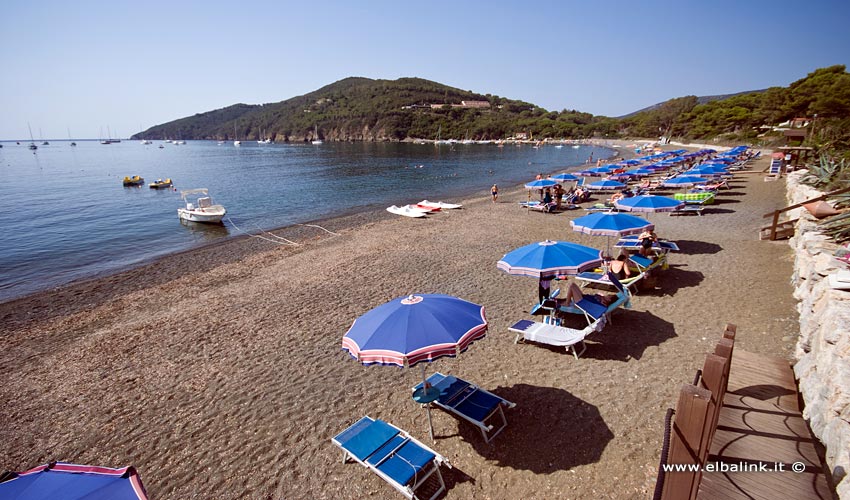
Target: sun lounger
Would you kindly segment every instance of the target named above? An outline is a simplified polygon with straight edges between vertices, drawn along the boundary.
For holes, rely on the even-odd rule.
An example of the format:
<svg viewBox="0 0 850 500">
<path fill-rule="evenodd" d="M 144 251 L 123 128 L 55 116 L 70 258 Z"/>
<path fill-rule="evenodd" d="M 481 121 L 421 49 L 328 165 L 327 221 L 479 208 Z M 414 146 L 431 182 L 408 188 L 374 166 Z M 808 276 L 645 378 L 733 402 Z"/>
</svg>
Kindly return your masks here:
<svg viewBox="0 0 850 500">
<path fill-rule="evenodd" d="M 602 319 L 610 322 L 610 316 L 613 311 L 620 307 L 630 307 L 631 292 L 609 271 L 606 278 L 618 289 L 617 298 L 614 302 L 607 306 L 596 301 L 593 297 L 585 296 L 582 300 L 575 302 L 570 305 L 561 305 L 557 307 L 557 311 L 565 313 L 584 315 L 590 326 Z"/>
<path fill-rule="evenodd" d="M 628 236 L 620 239 L 614 246 L 616 248 L 624 248 L 630 250 L 638 250 L 641 248 L 641 244 L 637 236 L 630 237 Z M 655 241 L 653 244 L 652 250 L 657 251 L 680 251 L 679 247 L 674 241 Z"/>
<path fill-rule="evenodd" d="M 674 211 L 669 212 L 670 216 L 677 215 L 691 215 L 695 214 L 700 217 L 705 207 L 700 205 L 686 205 L 681 208 Z"/>
<path fill-rule="evenodd" d="M 485 441 L 490 444 L 495 437 L 508 426 L 502 407 L 514 408 L 515 404 L 457 377 L 434 373 L 426 380 L 430 385 L 440 390 L 440 397 L 432 403 L 443 410 L 469 422 L 478 427 Z M 422 382 L 413 388 L 413 392 L 422 387 Z"/>
<path fill-rule="evenodd" d="M 527 206 L 529 209 L 546 213 L 553 213 L 557 208 L 557 203 L 553 202 L 548 203 L 539 203 L 532 205 Z"/>
<path fill-rule="evenodd" d="M 582 272 L 575 276 L 576 281 L 580 282 L 580 286 L 584 286 L 591 283 L 599 285 L 604 285 L 614 287 L 615 285 L 610 281 L 605 273 L 588 271 L 586 272 Z M 630 276 L 624 279 L 620 280 L 621 284 L 627 288 L 631 288 L 637 285 L 638 282 L 645 277 L 645 273 L 642 272 L 634 276 Z"/>
<path fill-rule="evenodd" d="M 428 499 L 432 500 L 445 491 L 445 484 L 439 470 L 440 463 L 451 467 L 446 458 L 438 454 L 402 430 L 379 419 L 375 419 L 365 416 L 332 439 L 332 443 L 343 450 L 343 462 L 350 458 L 371 470 L 404 495 L 407 499 L 419 498 L 415 492 L 433 474 L 439 483 L 439 490 Z"/>
<path fill-rule="evenodd" d="M 696 193 L 675 193 L 673 197 L 679 201 L 683 201 L 687 204 L 695 204 L 700 205 L 713 204 L 715 201 L 715 194 L 712 192 L 700 192 Z"/>
<path fill-rule="evenodd" d="M 571 352 L 577 360 L 586 350 L 585 338 L 592 333 L 601 330 L 607 321 L 603 318 L 590 324 L 582 330 L 578 330 L 556 325 L 528 320 L 521 320 L 509 327 L 509 331 L 517 333 L 515 344 L 525 340 L 549 345 L 565 347 L 567 352 Z M 580 347 L 579 351 L 576 346 Z"/>
</svg>

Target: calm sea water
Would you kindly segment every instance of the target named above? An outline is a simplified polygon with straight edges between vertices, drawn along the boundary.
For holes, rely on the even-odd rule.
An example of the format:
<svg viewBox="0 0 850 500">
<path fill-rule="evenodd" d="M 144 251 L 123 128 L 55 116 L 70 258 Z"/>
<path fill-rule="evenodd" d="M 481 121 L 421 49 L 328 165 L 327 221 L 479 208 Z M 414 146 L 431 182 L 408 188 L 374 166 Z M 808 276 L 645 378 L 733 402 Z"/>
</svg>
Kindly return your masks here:
<svg viewBox="0 0 850 500">
<path fill-rule="evenodd" d="M 472 193 L 487 194 L 492 183 L 508 186 L 533 179 L 535 174 L 555 172 L 583 163 L 592 152 L 595 159 L 611 150 L 583 145 L 580 149 L 526 146 L 402 144 L 380 143 L 328 143 L 321 145 L 261 145 L 245 142 L 241 148 L 209 141 L 190 141 L 185 145 L 143 145 L 136 141 L 107 145 L 80 140 L 75 148 L 67 142 L 52 142 L 32 153 L 24 143 L 5 142 L 0 150 L 0 301 L 97 275 L 122 270 L 167 254 L 241 234 L 240 229 L 254 232 L 349 212 L 418 202 L 423 199 L 440 200 Z M 229 218 L 222 227 L 179 222 L 176 211 L 183 204 L 178 191 L 121 187 L 124 175 L 141 175 L 148 182 L 171 176 L 177 189 L 208 188 L 214 201 L 226 206 Z"/>
</svg>

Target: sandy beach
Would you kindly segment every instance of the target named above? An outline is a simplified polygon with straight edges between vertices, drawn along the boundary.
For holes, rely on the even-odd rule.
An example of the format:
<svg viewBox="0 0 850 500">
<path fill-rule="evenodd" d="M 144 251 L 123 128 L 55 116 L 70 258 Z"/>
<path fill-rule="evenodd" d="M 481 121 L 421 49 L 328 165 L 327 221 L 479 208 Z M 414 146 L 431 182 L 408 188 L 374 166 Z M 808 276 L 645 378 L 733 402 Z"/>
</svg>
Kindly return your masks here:
<svg viewBox="0 0 850 500">
<path fill-rule="evenodd" d="M 660 273 L 656 290 L 641 291 L 602 333 L 595 335 L 579 361 L 563 351 L 532 344 L 515 345 L 508 326 L 527 315 L 537 296 L 535 279 L 506 275 L 495 264 L 509 250 L 540 240 L 560 239 L 602 248 L 606 239 L 572 232 L 568 220 L 586 214 L 582 209 L 558 214 L 528 213 L 517 205 L 527 197 L 523 189 L 504 190 L 495 205 L 485 196 L 461 200 L 465 209 L 432 215 L 426 220 L 397 218 L 380 211 L 321 222 L 336 235 L 302 225 L 277 232 L 300 246 L 278 246 L 250 237 L 165 258 L 150 266 L 0 304 L 0 422 L 0 470 L 22 470 L 54 460 L 114 466 L 135 465 L 152 499 L 402 498 L 388 484 L 354 463 L 343 464 L 330 438 L 364 415 L 384 419 L 429 444 L 426 415 L 409 397 L 420 371 L 358 364 L 341 350 L 340 339 L 355 318 L 388 300 L 415 292 L 451 294 L 485 306 L 490 324 L 488 335 L 456 359 L 440 359 L 426 369 L 459 375 L 518 404 L 506 413 L 510 426 L 488 447 L 476 428 L 434 410 L 435 448 L 455 467 L 443 470 L 450 498 L 645 498 L 651 494 L 661 445 L 663 417 L 682 383 L 689 382 L 728 322 L 738 324 L 737 347 L 753 352 L 790 357 L 799 327 L 790 282 L 794 256 L 786 242 L 758 241 L 762 215 L 785 205 L 784 181 L 764 182 L 764 175 L 746 173 L 737 175 L 701 217 L 649 214 L 660 237 L 676 241 L 683 251 L 671 255 L 670 268 Z M 768 160 L 760 159 L 750 170 L 760 172 Z"/>
</svg>

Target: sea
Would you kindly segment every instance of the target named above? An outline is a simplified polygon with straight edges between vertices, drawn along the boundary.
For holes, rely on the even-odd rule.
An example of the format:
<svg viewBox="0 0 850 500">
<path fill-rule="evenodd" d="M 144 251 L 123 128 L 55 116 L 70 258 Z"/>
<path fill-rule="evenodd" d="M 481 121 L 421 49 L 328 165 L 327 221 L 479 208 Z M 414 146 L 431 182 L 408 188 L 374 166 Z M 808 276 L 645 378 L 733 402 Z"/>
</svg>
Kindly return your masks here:
<svg viewBox="0 0 850 500">
<path fill-rule="evenodd" d="M 0 161 L 0 302 L 81 280 L 118 272 L 153 261 L 158 257 L 242 235 L 335 216 L 428 200 L 444 201 L 470 195 L 487 195 L 494 183 L 506 188 L 535 179 L 535 175 L 574 170 L 590 158 L 610 157 L 612 149 L 590 145 L 554 147 L 525 145 L 404 143 L 259 144 L 245 141 L 241 147 L 214 141 L 187 141 L 183 146 L 157 141 L 147 146 L 133 140 L 110 144 L 78 140 L 73 148 L 68 141 L 53 141 L 30 152 L 27 142 L 1 142 Z M 228 214 L 221 226 L 182 222 L 176 212 L 183 205 L 180 189 L 207 188 L 214 202 L 225 206 Z M 158 178 L 172 178 L 174 190 L 149 189 L 148 184 Z M 122 187 L 123 177 L 141 175 L 147 183 L 140 187 Z"/>
</svg>

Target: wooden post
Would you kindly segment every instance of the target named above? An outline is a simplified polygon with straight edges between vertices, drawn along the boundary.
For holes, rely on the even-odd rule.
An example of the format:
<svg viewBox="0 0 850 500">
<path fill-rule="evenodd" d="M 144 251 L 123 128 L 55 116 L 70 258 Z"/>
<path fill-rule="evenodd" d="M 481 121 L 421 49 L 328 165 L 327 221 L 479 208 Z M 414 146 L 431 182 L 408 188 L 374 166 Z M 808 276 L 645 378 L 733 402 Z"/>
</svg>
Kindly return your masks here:
<svg viewBox="0 0 850 500">
<path fill-rule="evenodd" d="M 774 211 L 769 240 L 773 241 L 777 240 L 776 239 L 776 235 L 778 222 L 780 214 L 781 213 L 777 210 L 778 211 Z"/>
<path fill-rule="evenodd" d="M 706 427 L 708 431 L 706 438 L 709 446 L 712 440 L 718 423 L 720 410 L 722 406 L 727 386 L 728 371 L 727 366 L 729 362 L 726 358 L 713 354 L 708 354 L 702 371 L 701 386 L 711 392 L 712 398 L 712 404 L 710 408 L 710 418 Z M 702 457 L 703 462 L 707 459 L 707 455 Z"/>
<path fill-rule="evenodd" d="M 686 464 L 697 465 L 701 468 L 704 464 L 702 457 L 707 455 L 710 443 L 703 442 L 708 416 L 711 394 L 708 390 L 686 384 L 682 386 L 676 410 L 675 420 L 672 427 L 671 442 L 667 464 Z M 672 500 L 695 499 L 699 488 L 699 483 L 702 473 L 700 469 L 695 471 L 667 472 L 662 495 L 662 500 Z"/>
<path fill-rule="evenodd" d="M 726 338 L 734 341 L 737 331 L 737 327 L 735 324 L 727 323 L 723 334 L 723 338 Z"/>
</svg>

